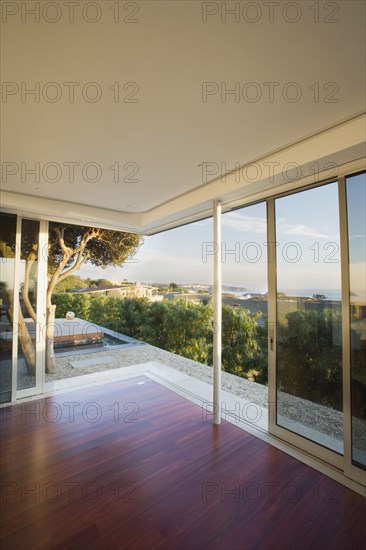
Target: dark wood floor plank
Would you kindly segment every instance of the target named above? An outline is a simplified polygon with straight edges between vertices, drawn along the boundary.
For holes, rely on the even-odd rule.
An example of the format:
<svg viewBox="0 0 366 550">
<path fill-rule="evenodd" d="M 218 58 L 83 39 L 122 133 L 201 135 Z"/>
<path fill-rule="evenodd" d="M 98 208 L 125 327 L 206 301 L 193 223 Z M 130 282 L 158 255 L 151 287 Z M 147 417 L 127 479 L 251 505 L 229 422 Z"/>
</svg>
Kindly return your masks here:
<svg viewBox="0 0 366 550">
<path fill-rule="evenodd" d="M 3 550 L 58 549 L 132 550 L 239 549 L 365 549 L 366 505 L 362 497 L 282 452 L 229 423 L 214 427 L 210 419 L 204 423 L 200 408 L 144 376 L 35 401 L 24 407 L 2 409 L 1 439 L 2 451 L 0 460 L 2 497 L 1 540 Z M 74 403 L 74 416 L 70 417 L 70 403 Z"/>
</svg>

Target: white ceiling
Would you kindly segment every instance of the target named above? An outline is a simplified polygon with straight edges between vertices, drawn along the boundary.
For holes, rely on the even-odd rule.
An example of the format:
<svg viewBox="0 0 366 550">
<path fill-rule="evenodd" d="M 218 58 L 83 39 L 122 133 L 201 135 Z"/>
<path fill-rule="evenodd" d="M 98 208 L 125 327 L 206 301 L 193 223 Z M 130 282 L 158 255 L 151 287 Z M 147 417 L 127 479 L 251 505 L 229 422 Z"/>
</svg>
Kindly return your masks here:
<svg viewBox="0 0 366 550">
<path fill-rule="evenodd" d="M 22 23 L 20 10 L 2 23 L 2 80 L 32 89 L 38 81 L 41 91 L 39 103 L 29 96 L 22 100 L 20 92 L 2 99 L 2 162 L 10 162 L 19 169 L 17 173 L 1 180 L 5 198 L 14 193 L 22 196 L 23 204 L 36 204 L 34 197 L 52 200 L 38 200 L 39 210 L 58 212 L 59 217 L 85 219 L 97 216 L 97 209 L 104 209 L 104 219 L 118 216 L 120 227 L 147 231 L 163 224 L 165 208 L 170 205 L 177 222 L 184 208 L 177 206 L 177 197 L 188 196 L 203 185 L 202 163 L 211 162 L 230 170 L 237 164 L 245 165 L 365 111 L 365 2 L 357 1 L 319 2 L 320 23 L 315 23 L 310 2 L 297 2 L 302 15 L 296 24 L 285 21 L 296 16 L 285 1 L 275 10 L 273 23 L 269 22 L 268 8 L 259 2 L 261 16 L 257 23 L 249 23 L 243 18 L 236 24 L 232 15 L 223 24 L 218 13 L 201 22 L 205 4 L 198 1 L 140 1 L 135 23 L 113 22 L 112 0 L 96 2 L 102 13 L 100 21 L 88 24 L 81 16 L 82 1 L 75 9 L 75 22 L 70 24 L 65 4 L 59 1 L 61 20 L 52 24 L 41 15 L 37 24 L 31 15 Z M 263 96 L 256 103 L 243 99 L 236 103 L 230 94 L 222 101 L 219 93 L 202 101 L 202 82 L 226 83 L 228 89 L 254 81 Z M 126 82 L 138 84 L 137 103 L 114 102 L 114 92 L 108 88 L 119 82 L 122 97 L 134 89 L 122 90 Z M 88 82 L 96 82 L 103 94 L 99 102 L 91 103 L 82 98 L 81 89 Z M 295 82 L 302 95 L 298 102 L 285 101 L 282 95 L 288 82 Z M 62 92 L 61 99 L 54 103 L 44 100 L 42 92 L 52 94 L 55 89 L 43 87 L 51 82 L 58 83 Z M 81 168 L 92 161 L 102 169 L 100 181 L 93 183 L 85 180 L 95 175 L 92 167 L 84 178 Z M 55 183 L 48 181 L 55 173 L 51 167 L 44 180 L 41 172 L 48 163 L 57 163 L 61 168 L 61 178 Z M 21 163 L 30 168 L 39 162 L 41 173 L 39 184 L 30 173 L 22 176 Z M 134 3 L 121 2 L 121 20 L 132 11 Z M 115 184 L 110 167 L 116 163 L 121 167 L 120 181 Z M 66 82 L 76 82 L 74 103 L 70 103 Z M 274 101 L 269 101 L 267 82 L 276 82 Z M 75 168 L 75 182 L 70 181 L 68 162 L 80 163 Z M 122 181 L 137 166 L 136 183 Z M 218 198 L 224 198 L 228 190 L 222 181 Z M 314 83 L 319 83 L 319 101 L 314 100 Z M 195 205 L 201 212 L 205 207 L 203 197 Z M 335 102 L 327 102 L 326 97 L 333 89 Z M 339 12 L 332 15 L 330 6 L 339 6 Z M 56 12 L 50 7 L 46 17 L 52 18 Z M 327 24 L 325 18 L 339 20 Z M 254 12 L 247 11 L 248 17 L 253 18 Z M 224 2 L 209 4 L 220 7 Z M 248 2 L 240 2 L 241 10 Z"/>
</svg>

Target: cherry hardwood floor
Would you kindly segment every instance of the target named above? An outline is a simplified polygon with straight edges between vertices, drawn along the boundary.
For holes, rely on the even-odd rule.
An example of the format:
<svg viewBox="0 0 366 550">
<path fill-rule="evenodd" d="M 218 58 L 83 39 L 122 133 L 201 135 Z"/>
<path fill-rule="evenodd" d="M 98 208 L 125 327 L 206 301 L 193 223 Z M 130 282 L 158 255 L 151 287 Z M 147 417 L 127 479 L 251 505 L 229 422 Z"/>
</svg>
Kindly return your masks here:
<svg viewBox="0 0 366 550">
<path fill-rule="evenodd" d="M 195 405 L 143 375 L 135 378 L 1 409 L 1 487 L 2 497 L 1 536 L 2 550 L 39 549 L 111 550 L 120 549 L 224 549 L 335 549 L 360 550 L 365 547 L 366 505 L 362 497 L 266 443 L 227 422 L 217 426 Z"/>
</svg>

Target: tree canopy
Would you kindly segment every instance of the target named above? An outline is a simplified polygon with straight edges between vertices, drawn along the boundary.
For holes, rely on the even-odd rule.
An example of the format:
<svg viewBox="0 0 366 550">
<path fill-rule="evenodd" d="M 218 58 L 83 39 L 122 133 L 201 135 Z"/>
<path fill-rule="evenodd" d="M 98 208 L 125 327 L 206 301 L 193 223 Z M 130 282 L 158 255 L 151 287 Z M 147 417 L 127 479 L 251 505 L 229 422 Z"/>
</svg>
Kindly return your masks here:
<svg viewBox="0 0 366 550">
<path fill-rule="evenodd" d="M 50 223 L 49 236 L 48 268 L 51 275 L 51 291 L 56 284 L 78 269 L 84 264 L 89 263 L 97 267 L 116 266 L 121 266 L 139 246 L 141 242 L 141 238 L 138 234 L 113 231 L 92 227 L 90 227 Z"/>
</svg>

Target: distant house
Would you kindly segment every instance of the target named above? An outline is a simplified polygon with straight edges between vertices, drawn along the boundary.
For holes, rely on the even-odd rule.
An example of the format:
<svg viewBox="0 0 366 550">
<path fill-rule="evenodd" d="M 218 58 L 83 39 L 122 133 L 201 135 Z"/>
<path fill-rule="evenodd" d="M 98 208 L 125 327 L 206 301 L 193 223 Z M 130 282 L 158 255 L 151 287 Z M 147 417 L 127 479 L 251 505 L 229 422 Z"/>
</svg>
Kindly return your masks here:
<svg viewBox="0 0 366 550">
<path fill-rule="evenodd" d="M 140 284 L 124 284 L 122 285 L 114 285 L 94 287 L 88 287 L 80 289 L 75 289 L 68 291 L 75 293 L 99 293 L 110 297 L 123 298 L 146 298 L 150 301 L 157 301 L 159 297 L 157 295 L 158 290 L 157 287 Z"/>
<path fill-rule="evenodd" d="M 200 293 L 195 293 L 191 291 L 187 293 L 181 292 L 172 293 L 174 292 L 165 293 L 162 295 L 164 299 L 171 300 L 175 301 L 182 300 L 186 302 L 199 303 L 204 299 L 207 299 L 207 295 L 204 295 Z"/>
</svg>

